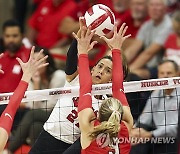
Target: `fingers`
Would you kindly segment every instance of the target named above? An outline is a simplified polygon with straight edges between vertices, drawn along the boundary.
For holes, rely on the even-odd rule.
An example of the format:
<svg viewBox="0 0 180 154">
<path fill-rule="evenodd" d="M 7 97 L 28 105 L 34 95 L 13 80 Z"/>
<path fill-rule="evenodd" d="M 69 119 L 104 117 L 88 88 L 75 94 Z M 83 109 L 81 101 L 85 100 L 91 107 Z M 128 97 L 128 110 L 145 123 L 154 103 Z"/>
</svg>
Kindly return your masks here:
<svg viewBox="0 0 180 154">
<path fill-rule="evenodd" d="M 35 58 L 35 60 L 38 60 L 41 54 L 43 53 L 44 49 L 41 49 L 38 54 Z"/>
<path fill-rule="evenodd" d="M 97 41 L 93 41 L 90 45 L 90 47 L 88 51 L 92 50 L 94 46 L 98 43 Z"/>
<path fill-rule="evenodd" d="M 86 25 L 84 17 L 79 17 L 79 21 L 80 27 L 81 30 L 83 26 L 87 26 Z"/>
<path fill-rule="evenodd" d="M 0 58 L 3 57 L 4 53 L 1 53 L 0 56 Z"/>
<path fill-rule="evenodd" d="M 122 34 L 122 38 L 124 36 L 128 28 L 128 26 L 126 26 L 123 31 Z"/>
<path fill-rule="evenodd" d="M 115 22 L 114 29 L 114 34 L 117 34 L 117 22 Z"/>
<path fill-rule="evenodd" d="M 87 28 L 84 26 L 83 25 L 81 32 L 81 38 L 84 38 L 87 31 Z"/>
<path fill-rule="evenodd" d="M 16 58 L 16 59 L 21 66 L 22 68 L 23 62 L 20 58 Z"/>
<path fill-rule="evenodd" d="M 0 69 L 0 74 L 4 74 L 4 71 Z"/>
<path fill-rule="evenodd" d="M 44 63 L 46 64 L 42 64 L 38 66 L 38 69 L 40 69 L 49 65 L 49 63 Z"/>
<path fill-rule="evenodd" d="M 33 59 L 35 47 L 34 45 L 31 49 L 30 57 L 29 60 Z"/>
<path fill-rule="evenodd" d="M 131 34 L 128 35 L 123 38 L 126 39 L 132 36 L 131 35 Z"/>
<path fill-rule="evenodd" d="M 79 41 L 79 39 L 77 35 L 73 32 L 72 34 L 74 38 L 78 41 Z"/>
<path fill-rule="evenodd" d="M 123 23 L 120 28 L 120 29 L 118 33 L 120 35 L 122 35 L 122 33 L 126 24 L 127 23 Z"/>
<path fill-rule="evenodd" d="M 46 62 L 46 60 L 48 57 L 48 55 L 44 57 L 37 61 L 37 65 L 39 65 L 44 62 Z"/>
<path fill-rule="evenodd" d="M 100 39 L 104 40 L 108 45 L 108 40 L 105 36 L 101 36 Z"/>
<path fill-rule="evenodd" d="M 91 33 L 91 26 L 87 29 L 86 36 L 86 37 L 90 35 Z"/>
</svg>

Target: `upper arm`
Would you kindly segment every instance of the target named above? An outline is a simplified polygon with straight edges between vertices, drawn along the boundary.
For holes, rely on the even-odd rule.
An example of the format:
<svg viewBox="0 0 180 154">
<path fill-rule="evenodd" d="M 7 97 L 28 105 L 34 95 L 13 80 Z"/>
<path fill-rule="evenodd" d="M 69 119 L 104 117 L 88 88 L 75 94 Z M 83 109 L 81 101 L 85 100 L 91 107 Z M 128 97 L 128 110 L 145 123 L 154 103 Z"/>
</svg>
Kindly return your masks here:
<svg viewBox="0 0 180 154">
<path fill-rule="evenodd" d="M 84 133 L 88 132 L 87 133 L 92 131 L 93 128 L 91 122 L 95 117 L 95 115 L 92 109 L 93 108 L 88 108 L 84 109 L 78 113 L 78 119 L 81 132 L 86 132 Z"/>
<path fill-rule="evenodd" d="M 133 118 L 129 107 L 127 106 L 123 106 L 123 109 L 124 113 L 122 119 L 125 123 L 126 121 L 126 125 L 127 125 L 129 130 L 131 130 L 133 126 Z"/>
<path fill-rule="evenodd" d="M 78 70 L 71 75 L 66 75 L 66 79 L 69 83 L 70 82 L 76 78 L 78 74 Z"/>
</svg>

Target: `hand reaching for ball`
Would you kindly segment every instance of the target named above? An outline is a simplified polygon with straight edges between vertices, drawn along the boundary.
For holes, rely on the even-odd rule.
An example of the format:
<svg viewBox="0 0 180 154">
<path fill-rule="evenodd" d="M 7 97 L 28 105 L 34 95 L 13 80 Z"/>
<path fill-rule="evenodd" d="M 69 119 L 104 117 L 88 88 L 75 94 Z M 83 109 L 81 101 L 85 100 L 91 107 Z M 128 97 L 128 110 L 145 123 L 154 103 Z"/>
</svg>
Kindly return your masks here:
<svg viewBox="0 0 180 154">
<path fill-rule="evenodd" d="M 94 37 L 95 31 L 91 31 L 91 27 L 87 28 L 87 27 L 83 25 L 82 21 L 83 19 L 83 18 L 82 16 L 79 20 L 80 24 L 80 29 L 76 35 L 73 31 L 73 35 L 76 40 L 77 40 L 78 44 L 78 52 L 79 56 L 81 54 L 88 54 L 88 53 L 92 48 L 93 50 L 94 45 L 97 44 L 97 41 L 95 41 L 91 42 L 93 35 Z"/>
<path fill-rule="evenodd" d="M 108 37 L 102 36 L 101 39 L 103 39 L 105 41 L 111 50 L 113 49 L 117 49 L 121 50 L 122 45 L 125 40 L 131 36 L 131 34 L 125 36 L 125 34 L 127 30 L 128 26 L 126 26 L 126 23 L 123 23 L 119 30 L 119 32 L 117 32 L 117 24 L 115 24 L 114 29 L 114 34 L 112 38 L 110 39 L 106 38 Z"/>
</svg>

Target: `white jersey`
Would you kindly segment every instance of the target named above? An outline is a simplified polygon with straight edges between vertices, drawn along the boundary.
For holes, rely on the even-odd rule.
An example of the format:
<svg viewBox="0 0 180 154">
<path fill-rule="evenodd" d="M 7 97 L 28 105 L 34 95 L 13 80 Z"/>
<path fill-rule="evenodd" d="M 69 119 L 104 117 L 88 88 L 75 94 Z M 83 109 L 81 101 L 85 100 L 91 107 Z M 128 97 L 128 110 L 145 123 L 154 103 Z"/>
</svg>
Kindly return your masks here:
<svg viewBox="0 0 180 154">
<path fill-rule="evenodd" d="M 80 136 L 80 131 L 78 121 L 78 114 L 77 109 L 78 97 L 64 97 L 60 99 L 59 99 L 56 104 L 49 118 L 44 125 L 44 129 L 50 134 L 57 139 L 67 143 L 70 144 L 74 143 Z M 94 97 L 92 97 L 92 104 L 95 114 L 99 109 L 100 105 L 102 102 L 102 100 L 99 100 Z M 70 83 L 66 81 L 65 87 L 74 86 L 80 85 L 79 84 L 79 76 L 77 76 L 74 80 L 70 82 Z M 105 99 L 106 99 L 105 95 L 104 98 Z"/>
</svg>

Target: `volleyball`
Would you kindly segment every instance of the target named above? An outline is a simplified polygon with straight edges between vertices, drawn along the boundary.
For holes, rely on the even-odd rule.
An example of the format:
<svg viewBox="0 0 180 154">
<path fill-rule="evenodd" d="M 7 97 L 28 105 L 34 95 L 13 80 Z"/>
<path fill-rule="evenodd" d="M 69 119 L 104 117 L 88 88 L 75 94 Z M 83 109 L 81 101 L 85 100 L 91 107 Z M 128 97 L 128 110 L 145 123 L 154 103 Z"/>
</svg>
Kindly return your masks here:
<svg viewBox="0 0 180 154">
<path fill-rule="evenodd" d="M 115 18 L 114 14 L 109 7 L 106 6 L 101 4 L 98 4 L 93 6 L 87 10 L 84 17 L 85 17 L 86 26 L 89 27 L 90 25 L 92 30 L 96 30 L 95 34 L 102 36 L 107 34 L 112 31 L 115 23 Z"/>
</svg>

